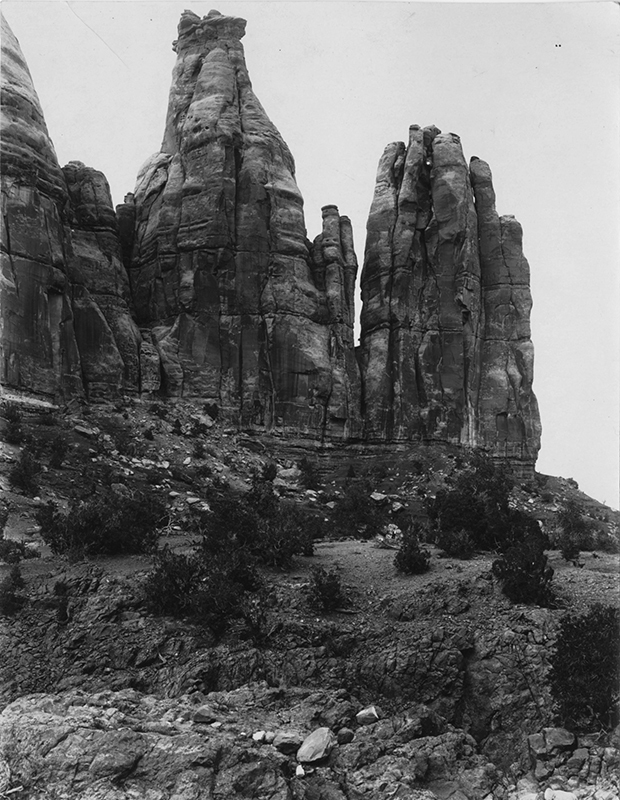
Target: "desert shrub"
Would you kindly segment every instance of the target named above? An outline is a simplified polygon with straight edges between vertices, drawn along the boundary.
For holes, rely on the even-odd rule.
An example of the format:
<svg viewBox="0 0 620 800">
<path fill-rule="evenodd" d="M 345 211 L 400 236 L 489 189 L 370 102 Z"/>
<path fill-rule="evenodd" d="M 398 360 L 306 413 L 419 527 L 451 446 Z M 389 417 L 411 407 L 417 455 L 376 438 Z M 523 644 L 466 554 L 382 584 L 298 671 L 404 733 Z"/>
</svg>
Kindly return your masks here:
<svg viewBox="0 0 620 800">
<path fill-rule="evenodd" d="M 203 479 L 211 477 L 213 470 L 209 464 L 204 463 L 196 466 L 194 472 L 198 479 Z"/>
<path fill-rule="evenodd" d="M 277 475 L 277 467 L 275 463 L 271 462 L 263 465 L 261 473 L 261 477 L 262 481 L 269 482 L 273 482 Z"/>
<path fill-rule="evenodd" d="M 591 524 L 583 516 L 583 509 L 573 500 L 567 500 L 558 512 L 558 520 L 560 531 L 556 543 L 564 559 L 568 561 L 574 561 L 578 558 L 580 551 L 592 550 L 594 546 L 594 538 Z"/>
<path fill-rule="evenodd" d="M 192 457 L 196 459 L 201 459 L 205 457 L 206 451 L 205 444 L 201 439 L 196 439 L 193 444 L 192 451 Z"/>
<path fill-rule="evenodd" d="M 4 531 L 8 522 L 10 513 L 9 505 L 3 502 L 0 506 L 0 536 L 4 536 Z"/>
<path fill-rule="evenodd" d="M 154 560 L 154 570 L 147 576 L 144 586 L 144 590 L 148 609 L 155 614 L 164 614 L 179 617 L 190 614 L 195 591 L 198 585 L 200 573 L 200 564 L 194 555 L 177 554 L 166 548 L 157 553 Z"/>
<path fill-rule="evenodd" d="M 561 622 L 551 660 L 549 680 L 552 695 L 556 703 L 559 720 L 563 725 L 582 731 L 593 731 L 602 728 L 611 729 L 619 722 L 620 676 L 620 609 L 596 603 L 584 614 L 566 613 Z"/>
<path fill-rule="evenodd" d="M 321 482 L 320 475 L 317 464 L 305 457 L 298 463 L 298 468 L 301 470 L 300 483 L 305 489 L 310 489 L 315 490 L 319 488 Z"/>
<path fill-rule="evenodd" d="M 19 566 L 14 565 L 9 573 L 0 583 L 0 614 L 7 616 L 11 616 L 19 611 L 25 603 L 26 599 L 19 591 L 25 587 L 25 584 Z"/>
<path fill-rule="evenodd" d="M 468 532 L 463 529 L 449 529 L 445 530 L 441 529 L 437 538 L 437 544 L 444 553 L 449 556 L 465 560 L 470 559 L 476 550 L 474 541 Z"/>
<path fill-rule="evenodd" d="M 69 442 L 63 434 L 59 433 L 52 439 L 50 446 L 50 458 L 49 465 L 53 468 L 60 468 L 66 456 L 69 449 Z"/>
<path fill-rule="evenodd" d="M 248 592 L 255 592 L 261 585 L 257 575 L 243 554 L 238 552 L 207 552 L 202 548 L 188 555 L 177 554 L 165 549 L 156 554 L 153 571 L 147 576 L 144 586 L 144 591 L 147 608 L 154 614 L 163 614 L 190 619 L 196 623 L 209 628 L 216 635 L 223 633 L 233 619 L 245 618 Z"/>
<path fill-rule="evenodd" d="M 22 426 L 22 413 L 17 403 L 9 401 L 3 405 L 3 415 L 7 421 L 7 425 L 5 429 L 4 438 L 7 443 L 14 444 L 20 444 L 23 442 L 24 434 Z"/>
<path fill-rule="evenodd" d="M 370 539 L 380 532 L 386 520 L 385 516 L 370 497 L 371 491 L 371 484 L 362 479 L 353 479 L 346 482 L 343 495 L 336 499 L 332 515 L 334 526 L 338 534 L 348 536 Z"/>
<path fill-rule="evenodd" d="M 346 601 L 340 577 L 335 567 L 328 571 L 322 567 L 313 567 L 311 571 L 309 585 L 307 591 L 309 604 L 314 608 L 324 613 L 328 613 L 343 605 Z"/>
<path fill-rule="evenodd" d="M 0 560 L 8 564 L 17 564 L 23 559 L 40 558 L 39 551 L 29 548 L 22 542 L 0 538 Z"/>
<path fill-rule="evenodd" d="M 430 555 L 429 551 L 420 547 L 421 529 L 419 524 L 413 524 L 404 531 L 400 547 L 394 558 L 394 565 L 399 572 L 406 574 L 419 574 L 427 571 L 430 567 Z"/>
<path fill-rule="evenodd" d="M 42 470 L 42 466 L 39 460 L 35 456 L 30 448 L 26 447 L 22 451 L 18 460 L 11 469 L 9 473 L 9 480 L 12 485 L 29 495 L 36 495 L 39 490 L 39 484 L 38 477 Z"/>
<path fill-rule="evenodd" d="M 491 458 L 482 454 L 474 454 L 468 467 L 457 476 L 452 487 L 438 491 L 436 497 L 429 500 L 427 507 L 430 522 L 438 540 L 442 537 L 449 547 L 455 533 L 463 531 L 469 536 L 475 549 L 504 551 L 533 536 L 542 536 L 536 520 L 523 512 L 511 508 L 509 504 L 510 493 L 513 483 L 504 466 L 495 464 Z"/>
<path fill-rule="evenodd" d="M 500 558 L 495 560 L 492 565 L 492 573 L 501 581 L 503 593 L 513 602 L 543 606 L 550 606 L 553 601 L 553 594 L 551 588 L 553 570 L 548 564 L 541 539 L 537 537 L 531 537 L 520 543 L 512 546 Z"/>
<path fill-rule="evenodd" d="M 37 520 L 41 527 L 41 537 L 56 554 L 112 555 L 149 552 L 155 547 L 159 533 L 159 528 L 165 524 L 167 516 L 164 504 L 151 493 L 138 492 L 121 495 L 106 489 L 84 500 L 72 500 L 68 514 L 63 513 L 51 502 L 37 510 Z"/>
<path fill-rule="evenodd" d="M 132 429 L 128 428 L 120 428 L 115 431 L 112 436 L 115 448 L 121 455 L 128 457 L 136 457 L 141 456 L 144 452 L 144 448 L 141 443 L 136 440 Z"/>
</svg>

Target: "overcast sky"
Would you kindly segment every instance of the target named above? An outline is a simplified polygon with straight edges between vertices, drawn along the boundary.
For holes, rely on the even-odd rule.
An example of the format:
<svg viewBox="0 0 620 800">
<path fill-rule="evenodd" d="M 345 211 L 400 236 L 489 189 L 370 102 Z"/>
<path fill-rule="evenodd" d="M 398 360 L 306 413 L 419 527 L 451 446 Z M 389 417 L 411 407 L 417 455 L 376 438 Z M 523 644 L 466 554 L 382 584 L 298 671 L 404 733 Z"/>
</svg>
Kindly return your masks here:
<svg viewBox="0 0 620 800">
<path fill-rule="evenodd" d="M 3 9 L 27 59 L 61 165 L 78 159 L 105 172 L 116 204 L 132 189 L 139 166 L 161 143 L 174 54 L 171 48 L 180 14 L 186 6 L 202 17 L 213 7 L 249 20 L 243 46 L 255 92 L 294 154 L 310 239 L 320 231 L 320 206 L 333 202 L 352 219 L 360 265 L 377 163 L 386 143 L 407 138 L 409 124 L 431 125 L 460 134 L 467 160 L 474 154 L 491 163 L 500 214 L 514 214 L 524 227 L 524 250 L 531 266 L 533 302 L 532 323 L 536 354 L 534 386 L 540 405 L 544 433 L 538 471 L 576 479 L 583 491 L 618 508 L 620 180 L 619 124 L 620 8 L 615 2 L 480 3 L 344 2 L 144 2 L 4 0 Z"/>
</svg>

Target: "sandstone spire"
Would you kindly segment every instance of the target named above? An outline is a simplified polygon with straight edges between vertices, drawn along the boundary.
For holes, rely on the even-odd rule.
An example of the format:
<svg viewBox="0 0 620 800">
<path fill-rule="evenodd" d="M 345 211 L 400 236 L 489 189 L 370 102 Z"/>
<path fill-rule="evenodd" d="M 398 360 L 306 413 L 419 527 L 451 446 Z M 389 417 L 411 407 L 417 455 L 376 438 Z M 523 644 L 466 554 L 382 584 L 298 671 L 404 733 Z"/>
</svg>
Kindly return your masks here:
<svg viewBox="0 0 620 800">
<path fill-rule="evenodd" d="M 166 392 L 215 399 L 227 415 L 244 426 L 290 429 L 302 434 L 347 436 L 358 415 L 346 375 L 357 381 L 357 370 L 352 353 L 352 295 L 356 265 L 352 250 L 350 226 L 334 209 L 325 214 L 325 232 L 313 249 L 306 237 L 302 198 L 296 183 L 294 161 L 288 148 L 252 91 L 241 43 L 246 21 L 212 11 L 202 19 L 188 11 L 182 15 L 174 48 L 177 53 L 162 148 L 140 171 L 135 192 L 135 234 L 130 272 L 135 308 L 141 325 L 149 328 L 162 360 Z M 314 264 L 311 251 L 318 254 L 320 264 Z"/>
</svg>

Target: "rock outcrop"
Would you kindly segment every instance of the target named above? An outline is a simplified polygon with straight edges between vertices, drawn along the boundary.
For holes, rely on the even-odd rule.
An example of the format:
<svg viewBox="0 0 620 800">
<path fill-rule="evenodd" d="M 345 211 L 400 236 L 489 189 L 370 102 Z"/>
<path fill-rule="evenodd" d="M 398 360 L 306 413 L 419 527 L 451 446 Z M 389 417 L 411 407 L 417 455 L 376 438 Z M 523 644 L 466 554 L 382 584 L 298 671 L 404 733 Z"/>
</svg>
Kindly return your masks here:
<svg viewBox="0 0 620 800">
<path fill-rule="evenodd" d="M 331 204 L 323 208 L 323 230 L 313 243 L 308 240 L 292 154 L 252 91 L 241 42 L 246 21 L 212 11 L 203 19 L 188 11 L 182 13 L 174 48 L 177 53 L 162 148 L 141 167 L 135 189 L 114 214 L 105 177 L 77 161 L 60 170 L 25 63 L 12 33 L 5 36 L 5 129 L 2 158 L 4 223 L 2 309 L 3 383 L 37 392 L 102 400 L 128 391 L 198 398 L 217 405 L 223 417 L 239 427 L 326 442 L 382 443 L 439 442 L 486 447 L 493 455 L 531 466 L 540 446 L 540 420 L 532 388 L 533 354 L 529 324 L 529 268 L 521 250 L 521 229 L 513 217 L 497 217 L 489 167 L 476 158 L 467 166 L 457 135 L 412 125 L 408 143 L 389 144 L 380 162 L 370 216 L 362 280 L 361 346 L 354 344 L 354 295 L 358 268 L 350 221 Z"/>
<path fill-rule="evenodd" d="M 142 166 L 133 198 L 135 221 L 130 276 L 137 320 L 148 328 L 161 359 L 164 389 L 168 395 L 197 396 L 217 402 L 226 416 L 244 427 L 291 430 L 297 434 L 346 438 L 359 426 L 355 386 L 359 383 L 353 351 L 353 290 L 357 268 L 349 223 L 332 205 L 324 210 L 324 231 L 313 246 L 307 241 L 301 195 L 294 179 L 295 167 L 290 151 L 253 93 L 240 40 L 245 31 L 245 21 L 213 11 L 202 19 L 190 12 L 183 12 L 174 48 L 177 52 L 162 150 Z"/>
<path fill-rule="evenodd" d="M 409 142 L 388 145 L 379 164 L 374 198 L 370 213 L 362 283 L 361 351 L 365 436 L 371 440 L 399 441 L 419 438 L 488 447 L 494 455 L 534 462 L 540 443 L 540 422 L 532 385 L 533 354 L 529 324 L 531 302 L 528 265 L 521 251 L 521 229 L 513 217 L 497 217 L 490 171 L 486 163 L 474 158 L 468 170 L 458 136 L 415 125 L 410 128 Z"/>
<path fill-rule="evenodd" d="M 122 391 L 139 390 L 139 375 L 136 367 L 140 336 L 127 307 L 126 279 L 122 272 L 116 220 L 105 176 L 75 161 L 61 171 L 31 78 L 16 38 L 3 17 L 2 100 L 2 278 L 0 298 L 1 383 L 32 392 L 67 398 L 78 396 L 94 399 L 113 396 Z"/>
</svg>

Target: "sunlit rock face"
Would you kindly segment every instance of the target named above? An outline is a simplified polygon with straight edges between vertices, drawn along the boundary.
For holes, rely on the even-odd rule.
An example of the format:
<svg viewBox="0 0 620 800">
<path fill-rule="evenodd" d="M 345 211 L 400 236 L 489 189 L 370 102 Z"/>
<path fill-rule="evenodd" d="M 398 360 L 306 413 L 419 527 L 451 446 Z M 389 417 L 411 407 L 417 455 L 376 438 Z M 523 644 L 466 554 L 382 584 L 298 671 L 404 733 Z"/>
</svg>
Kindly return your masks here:
<svg viewBox="0 0 620 800">
<path fill-rule="evenodd" d="M 130 279 L 138 322 L 149 329 L 163 366 L 163 389 L 170 395 L 198 396 L 218 401 L 223 412 L 244 427 L 291 430 L 301 434 L 347 437 L 359 426 L 359 376 L 353 353 L 353 292 L 356 270 L 350 223 L 331 206 L 324 210 L 324 231 L 313 245 L 306 238 L 302 199 L 294 177 L 295 168 L 291 153 L 252 91 L 240 40 L 245 31 L 245 21 L 211 12 L 204 19 L 184 11 L 174 48 L 177 52 L 162 150 L 141 167 L 134 196 L 135 229 L 130 262 Z M 130 202 L 120 212 L 128 219 Z"/>
<path fill-rule="evenodd" d="M 56 397 L 105 398 L 140 389 L 137 364 L 140 336 L 127 307 L 127 281 L 121 264 L 116 219 L 104 175 L 74 161 L 61 171 L 32 81 L 16 38 L 3 17 L 2 98 L 2 266 L 0 290 L 0 379 L 3 385 Z"/>
<path fill-rule="evenodd" d="M 529 323 L 531 304 L 528 266 L 521 249 L 521 228 L 513 218 L 496 216 L 490 170 L 484 162 L 474 158 L 470 168 L 465 161 L 458 136 L 414 125 L 410 128 L 408 145 L 398 142 L 387 147 L 379 163 L 375 192 L 367 227 L 368 231 L 362 280 L 361 353 L 365 437 L 370 440 L 395 441 L 418 439 L 488 447 L 493 454 L 532 463 L 540 445 L 540 420 L 532 389 L 533 353 Z"/>
</svg>

